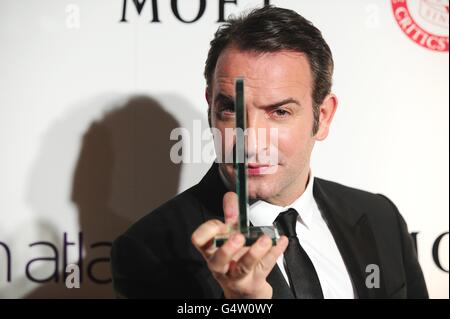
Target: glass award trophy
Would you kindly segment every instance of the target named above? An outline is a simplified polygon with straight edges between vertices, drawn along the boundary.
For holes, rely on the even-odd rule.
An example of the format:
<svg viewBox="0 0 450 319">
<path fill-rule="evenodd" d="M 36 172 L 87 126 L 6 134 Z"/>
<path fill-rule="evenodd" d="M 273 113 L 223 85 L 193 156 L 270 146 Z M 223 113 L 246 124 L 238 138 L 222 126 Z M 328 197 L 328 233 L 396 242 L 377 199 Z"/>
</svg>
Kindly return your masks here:
<svg viewBox="0 0 450 319">
<path fill-rule="evenodd" d="M 215 244 L 218 248 L 225 243 L 229 236 L 236 232 L 242 233 L 245 238 L 245 245 L 249 246 L 256 242 L 264 233 L 272 239 L 272 244 L 276 245 L 279 235 L 276 228 L 272 226 L 264 226 L 258 227 L 250 226 L 248 215 L 249 207 L 247 189 L 247 158 L 245 138 L 246 124 L 246 109 L 244 101 L 244 78 L 237 78 L 235 84 L 235 108 L 236 130 L 236 141 L 234 162 L 236 177 L 236 192 L 238 196 L 238 221 L 236 227 L 230 227 L 227 234 L 224 234 L 215 238 Z"/>
</svg>

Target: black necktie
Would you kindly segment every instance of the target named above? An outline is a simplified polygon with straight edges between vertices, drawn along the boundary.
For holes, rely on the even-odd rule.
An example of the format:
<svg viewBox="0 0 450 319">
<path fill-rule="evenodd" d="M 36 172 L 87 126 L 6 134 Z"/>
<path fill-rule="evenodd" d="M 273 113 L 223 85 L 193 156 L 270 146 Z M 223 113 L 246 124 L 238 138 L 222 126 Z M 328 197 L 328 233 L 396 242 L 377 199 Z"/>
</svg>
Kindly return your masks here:
<svg viewBox="0 0 450 319">
<path fill-rule="evenodd" d="M 298 213 L 295 209 L 290 208 L 290 209 L 279 214 L 275 221 L 276 226 L 281 235 L 285 235 L 289 240 L 289 244 L 284 254 L 286 265 L 286 269 L 290 283 L 290 286 L 293 291 L 296 298 L 299 299 L 324 299 L 319 279 L 315 269 L 310 259 L 305 251 L 300 244 L 296 232 L 296 225 Z"/>
</svg>

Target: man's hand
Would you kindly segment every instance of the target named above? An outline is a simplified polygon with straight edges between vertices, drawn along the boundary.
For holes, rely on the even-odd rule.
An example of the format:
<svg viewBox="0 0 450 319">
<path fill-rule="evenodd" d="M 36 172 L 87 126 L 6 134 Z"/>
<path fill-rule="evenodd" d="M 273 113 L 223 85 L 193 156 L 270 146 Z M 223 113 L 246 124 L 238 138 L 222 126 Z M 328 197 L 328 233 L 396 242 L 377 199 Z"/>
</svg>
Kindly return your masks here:
<svg viewBox="0 0 450 319">
<path fill-rule="evenodd" d="M 272 246 L 271 239 L 266 235 L 263 236 L 250 247 L 244 247 L 245 239 L 243 235 L 239 233 L 234 234 L 219 248 L 215 247 L 214 242 L 214 237 L 218 235 L 223 234 L 229 229 L 229 225 L 236 225 L 238 217 L 238 202 L 236 193 L 232 192 L 227 192 L 223 199 L 223 205 L 225 217 L 225 224 L 218 220 L 210 220 L 199 226 L 192 235 L 192 242 L 202 255 L 206 261 L 210 270 L 223 289 L 226 298 L 271 298 L 273 293 L 272 288 L 266 279 L 274 266 L 278 258 L 288 246 L 288 240 L 284 235 L 279 239 L 276 246 Z"/>
</svg>

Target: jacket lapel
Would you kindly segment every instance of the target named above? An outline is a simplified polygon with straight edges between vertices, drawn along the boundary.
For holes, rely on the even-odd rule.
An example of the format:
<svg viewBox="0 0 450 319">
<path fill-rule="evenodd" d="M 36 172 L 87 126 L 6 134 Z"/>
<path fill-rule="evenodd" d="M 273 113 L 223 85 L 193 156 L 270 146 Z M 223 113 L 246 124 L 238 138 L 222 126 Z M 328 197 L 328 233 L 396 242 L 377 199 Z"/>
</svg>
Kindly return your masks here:
<svg viewBox="0 0 450 319">
<path fill-rule="evenodd" d="M 346 266 L 352 281 L 356 298 L 382 298 L 386 295 L 383 282 L 383 273 L 380 268 L 380 288 L 369 288 L 366 284 L 366 277 L 372 273 L 366 271 L 366 267 L 370 264 L 380 266 L 380 262 L 372 230 L 368 222 L 368 218 L 363 211 L 358 211 L 338 198 L 334 192 L 327 188 L 323 180 L 316 178 L 314 184 L 313 190 L 315 199 L 323 216 L 326 221 L 333 236 Z"/>
</svg>

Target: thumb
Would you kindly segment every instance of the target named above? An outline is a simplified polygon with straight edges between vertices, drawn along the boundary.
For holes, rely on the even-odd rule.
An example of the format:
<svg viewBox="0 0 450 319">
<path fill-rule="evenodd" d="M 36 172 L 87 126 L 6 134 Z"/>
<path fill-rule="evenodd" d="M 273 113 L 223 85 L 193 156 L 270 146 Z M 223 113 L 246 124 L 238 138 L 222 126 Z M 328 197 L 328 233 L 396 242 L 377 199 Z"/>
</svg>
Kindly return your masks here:
<svg viewBox="0 0 450 319">
<path fill-rule="evenodd" d="M 224 195 L 223 200 L 223 208 L 224 212 L 225 224 L 230 225 L 231 225 L 235 230 L 237 225 L 238 219 L 238 198 L 236 193 L 234 192 L 228 192 Z"/>
</svg>

